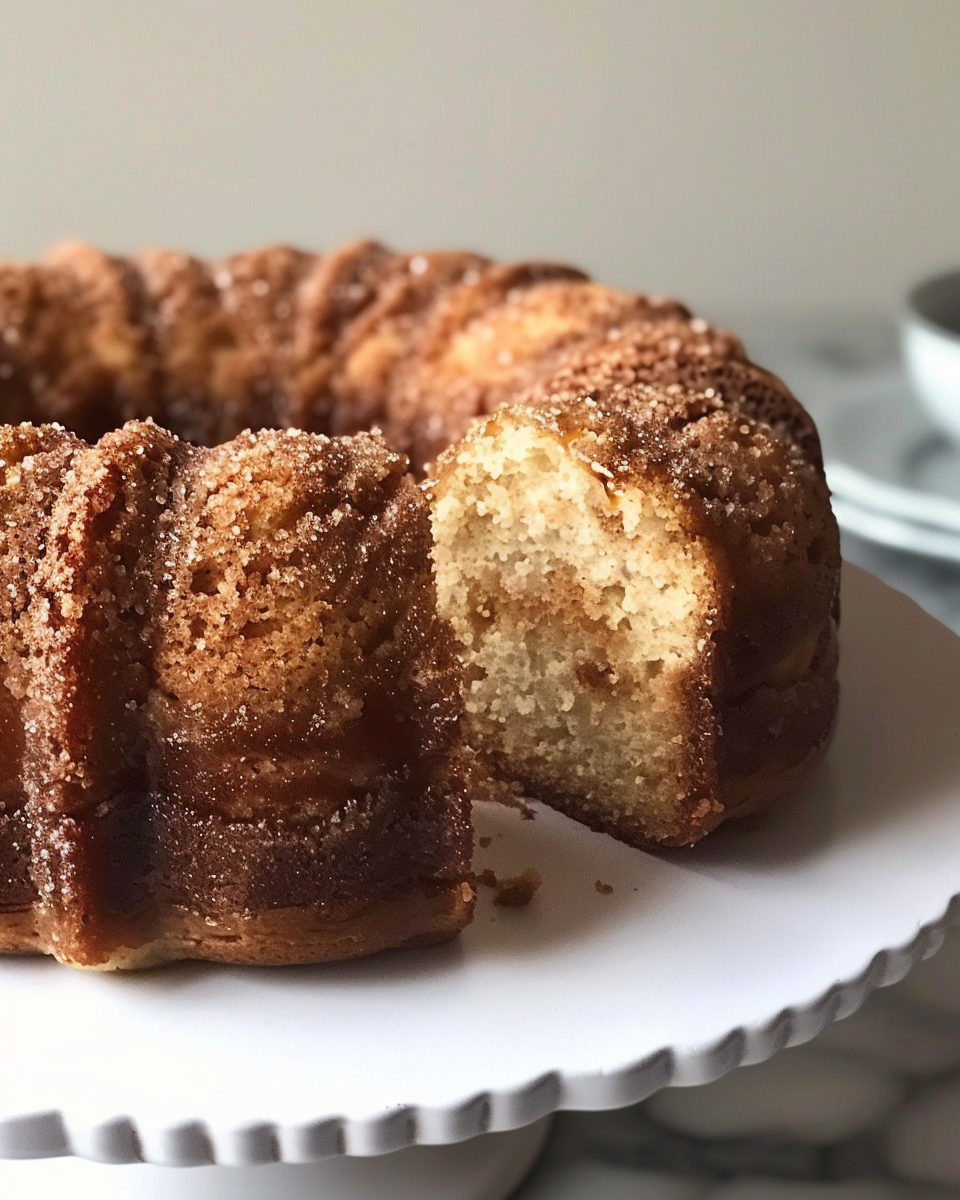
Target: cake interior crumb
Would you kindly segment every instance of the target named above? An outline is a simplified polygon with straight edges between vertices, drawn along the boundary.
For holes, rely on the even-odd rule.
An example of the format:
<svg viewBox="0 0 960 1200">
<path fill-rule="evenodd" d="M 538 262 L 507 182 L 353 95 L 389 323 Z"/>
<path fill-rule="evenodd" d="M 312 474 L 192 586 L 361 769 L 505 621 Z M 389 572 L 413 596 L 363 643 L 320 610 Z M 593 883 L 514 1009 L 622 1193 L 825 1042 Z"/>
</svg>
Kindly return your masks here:
<svg viewBox="0 0 960 1200">
<path fill-rule="evenodd" d="M 669 839 L 681 826 L 692 766 L 686 745 L 693 674 L 709 639 L 703 628 L 703 597 L 712 587 L 705 551 L 680 525 L 675 500 L 643 479 L 609 492 L 600 477 L 552 431 L 506 409 L 486 435 L 464 443 L 437 486 L 433 515 L 439 605 L 455 628 L 465 666 L 465 720 L 472 743 L 518 780 L 525 793 L 549 797 L 553 805 L 582 818 L 597 815 L 640 838 Z M 530 818 L 534 811 L 520 801 L 521 814 Z"/>
</svg>

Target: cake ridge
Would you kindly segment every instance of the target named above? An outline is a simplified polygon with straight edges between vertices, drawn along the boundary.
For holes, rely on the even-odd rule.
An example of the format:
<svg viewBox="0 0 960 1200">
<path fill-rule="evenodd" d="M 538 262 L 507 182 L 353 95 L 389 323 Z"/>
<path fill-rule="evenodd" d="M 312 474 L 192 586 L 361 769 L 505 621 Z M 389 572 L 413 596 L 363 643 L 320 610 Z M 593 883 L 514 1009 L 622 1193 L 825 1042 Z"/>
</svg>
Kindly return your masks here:
<svg viewBox="0 0 960 1200">
<path fill-rule="evenodd" d="M 150 421 L 128 423 L 90 446 L 57 429 L 46 436 L 69 444 L 72 456 L 50 510 L 46 552 L 27 574 L 19 717 L 30 733 L 22 773 L 29 860 L 18 889 L 0 888 L 0 900 L 18 915 L 13 949 L 41 949 L 77 966 L 140 966 L 170 956 L 270 962 L 350 956 L 412 939 L 419 942 L 449 938 L 469 919 L 472 907 L 467 767 L 459 741 L 458 674 L 449 630 L 435 615 L 427 506 L 400 459 L 372 434 L 343 440 L 285 430 L 248 434 L 214 450 L 192 446 Z"/>
</svg>

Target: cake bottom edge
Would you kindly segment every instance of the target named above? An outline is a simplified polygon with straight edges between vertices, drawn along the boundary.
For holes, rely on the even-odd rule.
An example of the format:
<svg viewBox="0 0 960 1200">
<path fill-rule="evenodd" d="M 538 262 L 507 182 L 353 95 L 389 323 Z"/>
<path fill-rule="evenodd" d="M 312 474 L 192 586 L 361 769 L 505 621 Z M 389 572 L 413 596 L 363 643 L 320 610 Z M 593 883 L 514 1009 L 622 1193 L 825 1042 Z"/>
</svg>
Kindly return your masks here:
<svg viewBox="0 0 960 1200">
<path fill-rule="evenodd" d="M 470 882 L 462 880 L 422 883 L 367 906 L 349 915 L 335 918 L 305 907 L 274 909 L 251 914 L 228 914 L 215 919 L 181 909 L 174 909 L 160 921 L 152 920 L 149 938 L 135 946 L 116 946 L 102 962 L 82 962 L 57 956 L 66 965 L 102 971 L 140 969 L 186 960 L 257 966 L 305 965 L 349 960 L 392 949 L 432 945 L 453 939 L 472 919 L 476 891 Z M 0 911 L 0 954 L 55 954 L 42 935 L 42 925 L 35 910 Z"/>
</svg>

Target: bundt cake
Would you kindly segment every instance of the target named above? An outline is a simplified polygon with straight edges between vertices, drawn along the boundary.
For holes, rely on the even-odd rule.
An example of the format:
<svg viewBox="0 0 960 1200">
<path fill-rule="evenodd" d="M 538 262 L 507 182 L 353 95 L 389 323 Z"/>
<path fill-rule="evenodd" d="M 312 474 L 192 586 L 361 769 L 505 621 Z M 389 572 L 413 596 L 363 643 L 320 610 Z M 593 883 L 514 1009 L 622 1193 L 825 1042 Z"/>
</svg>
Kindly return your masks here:
<svg viewBox="0 0 960 1200">
<path fill-rule="evenodd" d="M 291 431 L 245 434 L 212 450 L 189 445 L 151 422 L 131 422 L 91 446 L 59 427 L 23 425 L 0 429 L 2 631 L 4 792 L 0 892 L 0 949 L 43 950 L 73 965 L 126 968 L 180 957 L 264 963 L 319 961 L 451 937 L 469 920 L 473 901 L 469 796 L 458 732 L 459 670 L 450 630 L 436 615 L 428 506 L 401 459 L 373 435 L 337 439 Z"/>
<path fill-rule="evenodd" d="M 449 934 L 470 916 L 465 847 L 467 794 L 485 772 L 635 845 L 693 843 L 721 821 L 760 809 L 798 781 L 825 749 L 835 719 L 839 549 L 814 425 L 781 381 L 751 363 L 737 337 L 711 328 L 675 302 L 602 287 L 571 268 L 547 264 L 497 265 L 475 254 L 398 254 L 364 241 L 322 257 L 277 247 L 209 263 L 162 250 L 123 259 L 69 244 L 40 264 L 0 264 L 0 415 L 7 428 L 4 659 L 9 766 L 0 851 L 9 924 L 66 958 L 84 938 L 119 947 L 117 929 L 137 925 L 144 954 L 256 959 L 244 932 L 292 916 L 287 953 L 265 931 L 262 959 L 331 957 L 413 937 Z M 427 887 L 432 907 L 372 938 L 350 932 L 360 900 Z M 344 634 L 328 676 L 326 630 L 342 589 L 387 607 L 380 633 Z M 193 569 L 190 546 L 203 558 L 211 489 L 245 516 L 217 524 L 217 566 Z M 387 644 L 397 686 L 370 699 L 363 674 Z M 316 494 L 300 497 L 288 453 L 316 462 Z M 436 593 L 430 580 L 428 514 L 401 463 L 405 454 L 431 502 Z M 359 772 L 357 809 L 338 807 L 344 773 Z M 474 784 L 468 783 L 457 725 L 458 686 Z M 313 943 L 300 942 L 304 905 L 318 922 Z M 318 548 L 304 542 L 307 517 L 324 527 Z M 236 582 L 254 571 L 260 606 Z M 288 679 L 288 664 L 301 656 L 312 665 Z M 249 434 L 248 430 L 301 429 L 304 435 Z M 350 765 L 331 769 L 331 743 Z M 381 430 L 390 451 L 363 431 Z"/>
</svg>

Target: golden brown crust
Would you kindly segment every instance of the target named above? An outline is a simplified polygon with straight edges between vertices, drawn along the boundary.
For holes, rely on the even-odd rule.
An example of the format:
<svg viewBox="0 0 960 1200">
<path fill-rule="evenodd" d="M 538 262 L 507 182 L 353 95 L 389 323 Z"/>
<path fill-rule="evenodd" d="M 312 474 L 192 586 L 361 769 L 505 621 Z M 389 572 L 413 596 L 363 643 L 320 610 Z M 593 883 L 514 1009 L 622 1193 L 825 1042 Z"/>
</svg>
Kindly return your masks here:
<svg viewBox="0 0 960 1200">
<path fill-rule="evenodd" d="M 359 908 L 356 912 L 331 918 L 299 907 L 254 914 L 230 914 L 215 922 L 185 910 L 168 909 L 162 922 L 138 945 L 115 947 L 110 957 L 100 962 L 78 961 L 70 964 L 102 970 L 145 968 L 184 959 L 264 966 L 322 963 L 362 957 L 388 949 L 431 945 L 452 939 L 471 921 L 475 897 L 473 886 L 464 882 L 415 887 Z M 53 946 L 45 941 L 32 909 L 0 913 L 0 953 L 33 954 L 53 953 Z"/>
<path fill-rule="evenodd" d="M 41 954 L 45 953 L 37 927 L 36 914 L 33 907 L 0 909 L 0 953 L 25 954 Z"/>
<path fill-rule="evenodd" d="M 351 433 L 395 420 L 394 380 L 403 373 L 404 365 L 416 361 L 439 297 L 460 286 L 470 288 L 490 265 L 482 256 L 465 253 L 432 253 L 404 256 L 384 280 L 375 299 L 346 328 L 336 353 L 337 365 L 328 383 L 336 402 L 331 414 L 334 433 Z"/>
<path fill-rule="evenodd" d="M 799 444 L 811 461 L 820 462 L 819 440 L 811 418 L 778 378 L 749 361 L 736 335 L 711 327 L 700 318 L 670 312 L 607 331 L 577 348 L 552 369 L 540 374 L 530 387 L 517 395 L 514 403 L 547 406 L 586 397 L 613 408 L 631 404 L 631 397 L 640 386 L 649 385 L 643 396 L 651 420 L 677 427 L 721 408 L 736 413 L 742 411 L 774 429 L 781 438 Z"/>
<path fill-rule="evenodd" d="M 27 266 L 7 264 L 0 265 L 0 335 L 3 347 L 0 362 L 0 401 L 5 421 L 61 422 L 84 436 L 95 436 L 132 415 L 149 415 L 151 366 L 146 337 L 130 275 L 121 262 L 89 248 L 70 245 L 57 249 L 45 265 Z"/>
<path fill-rule="evenodd" d="M 736 337 L 706 327 L 674 301 L 628 293 L 592 283 L 579 271 L 559 264 L 493 264 L 480 256 L 462 253 L 394 254 L 374 242 L 356 242 L 322 257 L 278 245 L 207 264 L 173 251 L 149 251 L 127 260 L 75 245 L 58 248 L 43 265 L 0 264 L 0 411 L 6 419 L 59 419 L 88 437 L 147 413 L 186 440 L 215 445 L 248 428 L 292 426 L 319 432 L 352 432 L 382 422 L 392 443 L 421 467 L 461 434 L 469 420 L 508 402 L 540 403 L 544 393 L 579 394 L 601 382 L 608 392 L 639 381 L 721 391 L 730 404 L 737 393 L 747 397 L 759 417 L 764 396 L 774 399 L 769 421 L 784 420 L 783 385 L 748 362 Z M 810 420 L 795 403 L 788 418 L 812 455 L 817 447 Z"/>
</svg>

